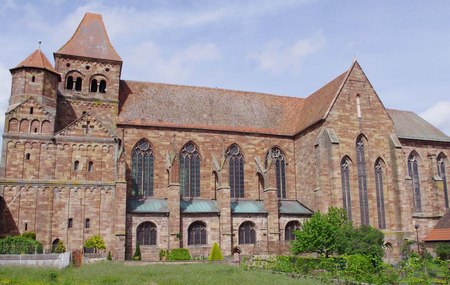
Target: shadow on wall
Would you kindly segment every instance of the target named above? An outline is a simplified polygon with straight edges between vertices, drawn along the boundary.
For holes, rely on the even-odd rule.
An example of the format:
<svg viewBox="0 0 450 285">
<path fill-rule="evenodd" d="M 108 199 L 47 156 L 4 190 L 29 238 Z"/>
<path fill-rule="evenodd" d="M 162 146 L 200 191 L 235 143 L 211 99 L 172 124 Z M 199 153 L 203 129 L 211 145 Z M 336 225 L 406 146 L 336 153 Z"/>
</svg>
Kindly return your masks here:
<svg viewBox="0 0 450 285">
<path fill-rule="evenodd" d="M 2 238 L 6 236 L 7 235 L 19 235 L 20 233 L 18 228 L 15 222 L 12 214 L 10 211 L 7 207 L 5 200 L 1 196 L 0 198 L 0 238 Z"/>
<path fill-rule="evenodd" d="M 55 125 L 55 133 L 59 131 L 78 118 L 77 117 L 77 116 L 74 109 L 71 105 L 64 97 L 60 96 L 58 96 L 58 109 L 62 107 L 64 108 L 64 111 L 59 113 Z M 58 95 L 60 95 L 60 93 L 58 90 Z"/>
</svg>

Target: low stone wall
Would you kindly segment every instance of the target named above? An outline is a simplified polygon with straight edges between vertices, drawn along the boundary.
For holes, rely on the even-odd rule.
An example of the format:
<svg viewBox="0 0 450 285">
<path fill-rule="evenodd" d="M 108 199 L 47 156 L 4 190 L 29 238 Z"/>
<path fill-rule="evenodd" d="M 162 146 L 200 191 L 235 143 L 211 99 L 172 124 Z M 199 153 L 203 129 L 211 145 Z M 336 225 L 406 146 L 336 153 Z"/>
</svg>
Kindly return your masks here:
<svg viewBox="0 0 450 285">
<path fill-rule="evenodd" d="M 28 254 L 14 255 L 10 254 L 0 255 L 0 266 L 10 266 L 14 265 L 25 266 L 43 266 L 61 268 L 67 267 L 70 263 L 70 258 L 71 256 L 69 251 L 65 253 L 57 254 Z"/>
</svg>

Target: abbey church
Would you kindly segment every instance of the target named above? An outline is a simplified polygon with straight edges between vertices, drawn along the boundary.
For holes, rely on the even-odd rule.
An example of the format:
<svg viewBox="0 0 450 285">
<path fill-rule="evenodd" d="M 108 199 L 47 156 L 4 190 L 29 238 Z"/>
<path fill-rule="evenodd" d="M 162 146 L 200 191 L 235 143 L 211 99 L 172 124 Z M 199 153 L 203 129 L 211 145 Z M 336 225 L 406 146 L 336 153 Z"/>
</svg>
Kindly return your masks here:
<svg viewBox="0 0 450 285">
<path fill-rule="evenodd" d="M 382 230 L 393 256 L 397 256 L 404 239 L 414 239 L 417 224 L 420 239 L 425 238 L 449 207 L 450 138 L 413 112 L 386 109 L 358 62 L 354 61 L 347 70 L 309 96 L 287 97 L 251 92 L 135 81 L 121 79 L 122 60 L 110 42 L 101 15 L 87 13 L 70 39 L 54 55 L 54 66 L 39 48 L 11 70 L 12 88 L 5 119 L 0 170 L 0 237 L 32 231 L 49 251 L 61 240 L 68 249 L 81 249 L 85 240 L 94 235 L 100 235 L 116 260 L 130 259 L 139 243 L 143 260 L 158 260 L 160 249 L 187 248 L 194 257 L 206 256 L 216 241 L 226 256 L 238 252 L 245 255 L 286 252 L 296 230 L 316 211 L 325 212 L 331 206 L 344 208 L 355 225 L 370 225 Z"/>
</svg>

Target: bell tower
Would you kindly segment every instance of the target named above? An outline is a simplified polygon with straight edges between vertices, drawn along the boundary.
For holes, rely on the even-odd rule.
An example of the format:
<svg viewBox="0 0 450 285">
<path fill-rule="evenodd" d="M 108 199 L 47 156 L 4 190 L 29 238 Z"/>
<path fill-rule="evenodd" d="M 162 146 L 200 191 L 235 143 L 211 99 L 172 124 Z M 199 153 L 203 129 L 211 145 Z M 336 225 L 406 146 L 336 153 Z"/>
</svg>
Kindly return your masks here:
<svg viewBox="0 0 450 285">
<path fill-rule="evenodd" d="M 59 91 L 61 95 L 58 102 L 58 114 L 65 114 L 62 116 L 58 116 L 58 128 L 60 129 L 64 127 L 87 112 L 95 113 L 96 117 L 101 120 L 104 125 L 114 132 L 116 118 L 118 114 L 118 102 L 120 78 L 122 65 L 122 61 L 110 42 L 101 14 L 86 13 L 72 37 L 54 54 L 56 70 L 61 74 L 62 79 L 59 85 Z"/>
</svg>

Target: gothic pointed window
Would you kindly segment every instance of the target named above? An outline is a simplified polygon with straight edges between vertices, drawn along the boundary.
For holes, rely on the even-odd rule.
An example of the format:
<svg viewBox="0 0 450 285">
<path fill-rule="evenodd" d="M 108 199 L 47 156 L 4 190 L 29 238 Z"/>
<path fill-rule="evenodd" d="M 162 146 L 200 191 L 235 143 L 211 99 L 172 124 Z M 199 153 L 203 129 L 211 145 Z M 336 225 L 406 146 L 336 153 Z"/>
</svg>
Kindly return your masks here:
<svg viewBox="0 0 450 285">
<path fill-rule="evenodd" d="M 379 229 L 385 229 L 386 227 L 385 211 L 384 196 L 383 174 L 383 163 L 381 159 L 382 158 L 378 158 L 375 164 L 374 170 L 375 172 L 375 183 L 376 189 L 377 203 L 378 225 Z"/>
<path fill-rule="evenodd" d="M 92 79 L 91 81 L 90 92 L 97 92 L 98 88 L 98 83 L 96 79 Z"/>
<path fill-rule="evenodd" d="M 361 225 L 369 225 L 369 211 L 368 200 L 367 183 L 366 170 L 365 157 L 364 144 L 363 137 L 361 136 L 357 139 L 356 146 L 357 168 L 358 174 L 358 178 L 359 198 L 360 202 L 361 220 Z"/>
<path fill-rule="evenodd" d="M 229 162 L 229 173 L 230 195 L 231 198 L 244 198 L 244 158 L 242 154 L 242 151 L 237 144 L 232 144 L 227 150 L 225 155 Z"/>
<path fill-rule="evenodd" d="M 139 245 L 156 245 L 157 241 L 157 229 L 155 224 L 151 222 L 142 222 L 137 228 L 136 243 L 139 243 Z"/>
<path fill-rule="evenodd" d="M 153 191 L 154 157 L 154 153 L 150 144 L 146 139 L 141 139 L 136 145 L 132 152 L 132 195 L 139 196 L 153 196 Z"/>
<path fill-rule="evenodd" d="M 445 207 L 449 209 L 448 192 L 446 177 L 446 172 L 445 157 L 442 153 L 438 156 L 437 161 L 438 175 L 440 176 L 443 181 L 444 191 Z"/>
<path fill-rule="evenodd" d="M 67 78 L 66 85 L 66 89 L 71 90 L 72 90 L 74 85 L 74 81 L 72 76 L 68 76 Z"/>
<path fill-rule="evenodd" d="M 300 229 L 300 223 L 297 221 L 292 221 L 288 222 L 285 228 L 285 240 L 288 241 L 296 240 L 295 231 Z"/>
<path fill-rule="evenodd" d="M 99 92 L 101 93 L 105 93 L 106 91 L 106 82 L 105 80 L 101 80 L 99 84 Z"/>
<path fill-rule="evenodd" d="M 347 213 L 349 220 L 352 220 L 352 210 L 351 199 L 350 178 L 350 166 L 351 162 L 349 158 L 348 157 L 344 157 L 341 161 L 341 172 L 342 188 L 343 208 Z"/>
<path fill-rule="evenodd" d="M 200 221 L 196 221 L 189 226 L 188 231 L 188 245 L 206 245 L 207 243 L 207 233 L 206 224 Z"/>
<path fill-rule="evenodd" d="M 77 91 L 81 91 L 82 87 L 82 79 L 81 77 L 77 77 L 76 79 L 75 86 L 75 90 Z"/>
<path fill-rule="evenodd" d="M 182 196 L 187 197 L 200 197 L 200 155 L 196 145 L 191 142 L 186 143 L 180 153 L 180 189 Z"/>
<path fill-rule="evenodd" d="M 239 228 L 239 244 L 252 244 L 256 243 L 256 236 L 255 225 L 253 222 L 247 221 L 243 223 L 242 223 Z"/>
<path fill-rule="evenodd" d="M 411 153 L 408 159 L 408 174 L 411 179 L 412 188 L 413 196 L 414 209 L 416 213 L 420 212 L 422 211 L 421 200 L 420 182 L 419 179 L 419 170 L 418 157 L 416 153 Z"/>
<path fill-rule="evenodd" d="M 283 152 L 280 148 L 276 147 L 272 147 L 268 153 L 267 152 L 266 161 L 266 166 L 270 157 L 274 164 L 272 167 L 275 167 L 276 182 L 277 194 L 278 198 L 286 198 L 286 180 L 285 178 L 286 160 L 285 156 Z"/>
</svg>

